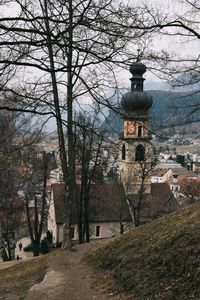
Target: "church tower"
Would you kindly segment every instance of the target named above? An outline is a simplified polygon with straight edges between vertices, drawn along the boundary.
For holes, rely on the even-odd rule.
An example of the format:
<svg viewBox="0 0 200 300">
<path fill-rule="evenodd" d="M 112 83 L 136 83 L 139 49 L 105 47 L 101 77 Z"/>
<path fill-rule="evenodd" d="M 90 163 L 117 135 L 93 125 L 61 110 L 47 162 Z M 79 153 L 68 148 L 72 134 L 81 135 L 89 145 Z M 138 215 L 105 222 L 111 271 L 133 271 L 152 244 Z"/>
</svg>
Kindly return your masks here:
<svg viewBox="0 0 200 300">
<path fill-rule="evenodd" d="M 139 55 L 138 56 L 137 61 L 132 64 L 129 69 L 132 75 L 131 82 L 131 91 L 123 95 L 121 102 L 122 107 L 124 111 L 124 126 L 121 141 L 121 152 L 119 166 L 119 179 L 122 183 L 127 194 L 138 194 L 141 190 L 141 185 L 143 188 L 143 194 L 151 194 L 151 183 L 150 172 L 152 161 L 152 150 L 151 137 L 149 133 L 148 122 L 148 111 L 152 104 L 152 96 L 146 92 L 143 91 L 143 84 L 144 80 L 143 75 L 146 71 L 146 66 L 140 62 Z"/>
</svg>

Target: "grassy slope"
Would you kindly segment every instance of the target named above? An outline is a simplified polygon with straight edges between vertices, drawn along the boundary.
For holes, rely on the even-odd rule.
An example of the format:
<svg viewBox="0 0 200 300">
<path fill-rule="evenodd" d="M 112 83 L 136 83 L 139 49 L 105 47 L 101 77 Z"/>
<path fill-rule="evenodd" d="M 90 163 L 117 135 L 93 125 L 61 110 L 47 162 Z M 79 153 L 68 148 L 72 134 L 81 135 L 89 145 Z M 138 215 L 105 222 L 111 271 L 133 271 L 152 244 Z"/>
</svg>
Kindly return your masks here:
<svg viewBox="0 0 200 300">
<path fill-rule="evenodd" d="M 163 218 L 140 227 L 118 238 L 107 244 L 102 248 L 98 249 L 90 254 L 89 259 L 96 268 L 106 271 L 106 278 L 110 278 L 114 285 L 114 289 L 129 295 L 128 299 L 157 299 L 161 300 L 168 299 L 200 299 L 200 204 L 195 204 Z M 124 295 L 123 299 L 127 299 Z"/>
<path fill-rule="evenodd" d="M 23 299 L 31 286 L 38 282 L 42 281 L 46 271 L 46 262 L 48 255 L 45 255 L 25 261 L 18 261 L 15 265 L 5 269 L 0 270 L 0 299 L 8 300 Z"/>
</svg>

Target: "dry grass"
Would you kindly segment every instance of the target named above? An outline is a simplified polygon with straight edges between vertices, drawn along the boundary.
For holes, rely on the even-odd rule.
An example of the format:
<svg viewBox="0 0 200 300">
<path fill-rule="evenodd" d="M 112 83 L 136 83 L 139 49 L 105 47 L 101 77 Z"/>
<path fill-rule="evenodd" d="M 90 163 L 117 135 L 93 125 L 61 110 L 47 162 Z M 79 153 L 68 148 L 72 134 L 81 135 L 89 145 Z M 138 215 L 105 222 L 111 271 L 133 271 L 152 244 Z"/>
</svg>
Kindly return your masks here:
<svg viewBox="0 0 200 300">
<path fill-rule="evenodd" d="M 112 282 L 113 290 L 124 293 L 123 299 L 132 299 L 136 300 L 153 299 L 165 300 L 176 299 L 181 300 L 196 299 L 200 299 L 200 204 L 195 204 L 163 218 L 140 227 L 114 240 L 103 247 L 94 251 L 89 255 L 88 259 L 98 271 L 103 271 L 106 280 Z"/>
<path fill-rule="evenodd" d="M 189 146 L 185 145 L 180 145 L 182 146 L 176 146 L 176 150 L 182 153 L 188 152 L 191 153 L 199 153 L 200 151 L 200 146 L 198 145 L 187 145 Z"/>
<path fill-rule="evenodd" d="M 0 270 L 0 299 L 8 300 L 23 299 L 30 287 L 36 283 L 42 280 L 46 271 L 46 263 L 48 258 L 48 254 L 44 256 L 38 257 L 25 261 L 18 262 L 14 265 L 5 269 Z"/>
</svg>

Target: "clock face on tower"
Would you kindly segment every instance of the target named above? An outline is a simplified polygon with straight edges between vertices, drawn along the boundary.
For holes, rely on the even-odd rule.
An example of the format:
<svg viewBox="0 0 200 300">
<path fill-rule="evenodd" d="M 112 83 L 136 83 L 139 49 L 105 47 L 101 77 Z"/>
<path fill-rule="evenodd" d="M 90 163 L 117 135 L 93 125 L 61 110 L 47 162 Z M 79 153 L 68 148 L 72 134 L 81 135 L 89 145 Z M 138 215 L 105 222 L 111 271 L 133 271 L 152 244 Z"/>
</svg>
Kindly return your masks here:
<svg viewBox="0 0 200 300">
<path fill-rule="evenodd" d="M 128 122 L 128 133 L 130 134 L 134 134 L 135 132 L 135 126 L 134 122 Z"/>
<path fill-rule="evenodd" d="M 134 136 L 136 134 L 136 130 L 135 121 L 125 121 L 124 126 L 124 135 L 126 136 L 130 136 L 128 135 Z"/>
</svg>

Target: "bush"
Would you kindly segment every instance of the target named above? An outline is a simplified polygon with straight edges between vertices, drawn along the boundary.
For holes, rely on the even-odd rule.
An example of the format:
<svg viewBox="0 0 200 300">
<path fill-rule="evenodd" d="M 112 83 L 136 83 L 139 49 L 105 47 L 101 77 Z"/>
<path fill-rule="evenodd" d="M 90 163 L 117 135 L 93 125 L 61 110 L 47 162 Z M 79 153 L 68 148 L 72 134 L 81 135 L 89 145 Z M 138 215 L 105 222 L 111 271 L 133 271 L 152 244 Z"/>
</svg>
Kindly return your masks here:
<svg viewBox="0 0 200 300">
<path fill-rule="evenodd" d="M 62 242 L 57 242 L 56 244 L 56 248 L 61 248 L 62 246 Z"/>
<path fill-rule="evenodd" d="M 24 251 L 26 252 L 33 251 L 33 247 L 32 243 L 28 245 L 23 248 Z"/>
<path fill-rule="evenodd" d="M 43 254 L 47 254 L 49 251 L 49 246 L 46 238 L 45 238 L 41 241 L 40 252 Z"/>
<path fill-rule="evenodd" d="M 50 247 L 51 245 L 52 247 L 53 239 L 53 235 L 52 234 L 48 229 L 47 234 L 47 241 Z"/>
</svg>

